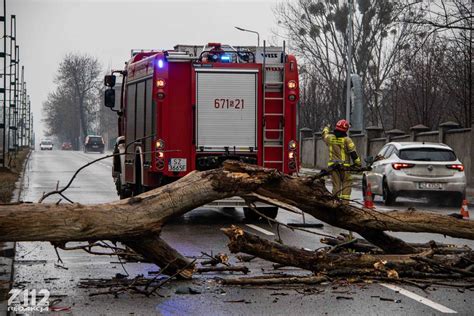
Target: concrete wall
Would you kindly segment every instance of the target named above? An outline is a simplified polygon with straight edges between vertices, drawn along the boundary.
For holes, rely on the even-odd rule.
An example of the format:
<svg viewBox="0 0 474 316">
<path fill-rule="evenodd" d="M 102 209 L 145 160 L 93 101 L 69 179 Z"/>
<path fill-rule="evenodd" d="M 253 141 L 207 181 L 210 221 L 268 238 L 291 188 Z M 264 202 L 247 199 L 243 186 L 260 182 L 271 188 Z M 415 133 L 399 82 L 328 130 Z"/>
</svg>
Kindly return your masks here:
<svg viewBox="0 0 474 316">
<path fill-rule="evenodd" d="M 379 153 L 383 146 L 387 143 L 387 139 L 385 138 L 376 138 L 378 139 L 369 140 L 369 146 L 370 146 L 368 151 L 367 156 L 371 156 L 374 157 Z"/>
<path fill-rule="evenodd" d="M 326 168 L 328 163 L 329 157 L 329 152 L 328 147 L 324 141 L 320 138 L 316 140 L 316 162 L 315 166 L 317 169 L 321 169 Z"/>
<path fill-rule="evenodd" d="M 467 141 L 471 136 L 471 129 L 457 132 L 456 130 L 447 131 L 445 137 L 444 142 L 453 149 L 457 156 L 460 161 L 464 164 L 465 168 L 465 173 L 469 183 L 474 184 L 472 177 L 474 176 L 474 172 L 472 164 L 471 153 L 473 149 L 471 144 L 472 142 Z M 468 176 L 471 175 L 471 177 Z"/>
<path fill-rule="evenodd" d="M 417 134 L 416 141 L 425 142 L 429 142 L 438 143 L 439 141 L 439 133 L 438 131 L 435 131 L 431 132 L 426 132 Z"/>
<path fill-rule="evenodd" d="M 474 166 L 471 161 L 471 157 L 474 156 L 474 128 L 460 129 L 455 127 L 450 129 L 445 126 L 436 131 L 425 131 L 417 133 L 415 127 L 410 134 L 400 135 L 389 137 L 383 137 L 368 139 L 367 134 L 355 135 L 351 136 L 356 146 L 358 154 L 363 161 L 367 156 L 375 157 L 384 145 L 391 139 L 391 141 L 420 141 L 437 143 L 441 141 L 451 147 L 455 152 L 460 161 L 464 164 L 465 168 L 466 177 L 469 184 L 474 184 Z M 319 135 L 315 135 L 311 138 L 303 138 L 301 145 L 301 152 L 302 166 L 312 168 L 321 169 L 327 167 L 328 157 L 329 155 L 327 146 Z"/>
<path fill-rule="evenodd" d="M 315 155 L 313 143 L 313 138 L 303 138 L 301 144 L 301 161 L 302 167 L 313 167 L 315 164 Z"/>
</svg>

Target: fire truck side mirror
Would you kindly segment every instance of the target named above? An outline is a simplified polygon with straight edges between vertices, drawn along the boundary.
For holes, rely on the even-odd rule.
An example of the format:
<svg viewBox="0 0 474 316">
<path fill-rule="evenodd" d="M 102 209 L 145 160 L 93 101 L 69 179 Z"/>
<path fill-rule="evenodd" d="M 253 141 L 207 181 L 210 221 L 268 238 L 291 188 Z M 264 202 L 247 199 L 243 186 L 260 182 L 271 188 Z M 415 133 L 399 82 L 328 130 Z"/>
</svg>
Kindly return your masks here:
<svg viewBox="0 0 474 316">
<path fill-rule="evenodd" d="M 115 75 L 106 75 L 104 78 L 104 82 L 105 86 L 110 87 L 110 88 L 114 87 L 116 82 L 116 78 Z"/>
<path fill-rule="evenodd" d="M 113 109 L 115 106 L 115 90 L 111 88 L 105 90 L 105 96 L 104 103 L 106 107 Z"/>
</svg>

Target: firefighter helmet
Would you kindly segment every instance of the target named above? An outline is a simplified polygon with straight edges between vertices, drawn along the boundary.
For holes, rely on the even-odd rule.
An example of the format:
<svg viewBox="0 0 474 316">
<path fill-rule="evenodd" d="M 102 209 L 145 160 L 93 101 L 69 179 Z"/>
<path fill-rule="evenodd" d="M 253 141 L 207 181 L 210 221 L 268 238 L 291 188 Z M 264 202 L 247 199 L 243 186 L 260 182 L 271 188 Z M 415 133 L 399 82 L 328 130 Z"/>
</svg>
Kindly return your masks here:
<svg viewBox="0 0 474 316">
<path fill-rule="evenodd" d="M 348 131 L 349 127 L 349 122 L 346 120 L 342 119 L 337 122 L 336 125 L 335 129 L 339 131 L 346 132 Z"/>
</svg>

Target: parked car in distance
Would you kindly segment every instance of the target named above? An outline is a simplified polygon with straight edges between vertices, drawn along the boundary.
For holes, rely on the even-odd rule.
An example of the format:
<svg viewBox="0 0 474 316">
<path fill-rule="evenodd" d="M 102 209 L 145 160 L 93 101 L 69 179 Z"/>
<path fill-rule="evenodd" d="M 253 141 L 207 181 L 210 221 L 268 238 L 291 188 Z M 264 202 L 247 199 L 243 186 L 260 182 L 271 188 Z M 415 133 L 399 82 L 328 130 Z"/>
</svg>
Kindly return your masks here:
<svg viewBox="0 0 474 316">
<path fill-rule="evenodd" d="M 102 136 L 98 135 L 89 135 L 85 138 L 84 147 L 84 151 L 85 153 L 90 152 L 98 152 L 103 153 L 104 151 L 104 142 Z"/>
<path fill-rule="evenodd" d="M 63 150 L 72 150 L 72 144 L 69 142 L 63 142 L 61 148 Z"/>
<path fill-rule="evenodd" d="M 448 203 L 454 206 L 460 206 L 465 197 L 466 185 L 466 179 L 464 171 L 464 166 L 457 158 L 453 150 L 447 145 L 438 143 L 406 142 L 392 142 L 385 145 L 375 158 L 368 157 L 367 162 L 372 162 L 372 170 L 364 172 L 362 180 L 362 185 L 364 196 L 369 184 L 373 195 L 379 195 L 383 197 L 385 205 L 392 205 L 398 196 L 415 197 L 425 197 L 436 204 Z"/>
<path fill-rule="evenodd" d="M 47 139 L 43 139 L 42 141 L 41 139 L 40 146 L 40 150 L 53 150 L 53 142 L 51 140 Z"/>
</svg>

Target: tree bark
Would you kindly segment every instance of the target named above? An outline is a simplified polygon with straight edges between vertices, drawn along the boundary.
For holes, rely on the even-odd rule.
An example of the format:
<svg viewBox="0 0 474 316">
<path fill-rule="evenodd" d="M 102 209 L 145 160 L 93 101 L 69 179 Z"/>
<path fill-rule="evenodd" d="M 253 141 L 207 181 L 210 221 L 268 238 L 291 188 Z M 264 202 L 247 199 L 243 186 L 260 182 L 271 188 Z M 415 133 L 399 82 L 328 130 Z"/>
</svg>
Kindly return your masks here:
<svg viewBox="0 0 474 316">
<path fill-rule="evenodd" d="M 244 232 L 240 227 L 232 226 L 233 227 L 220 229 L 231 239 L 228 247 L 232 253 L 237 253 L 242 252 L 250 255 L 254 255 L 260 258 L 287 266 L 297 267 L 314 272 L 324 272 L 335 269 L 339 269 L 349 268 L 350 270 L 357 269 L 373 269 L 375 264 L 382 261 L 387 261 L 386 265 L 392 268 L 407 269 L 419 264 L 408 255 L 375 255 L 355 253 L 341 254 L 335 254 L 328 252 L 316 252 L 289 246 L 263 239 L 255 235 Z"/>
<path fill-rule="evenodd" d="M 416 248 L 394 237 L 388 235 L 383 231 L 420 232 L 436 233 L 459 238 L 474 239 L 474 221 L 456 219 L 452 217 L 431 213 L 411 210 L 382 213 L 377 211 L 345 204 L 330 193 L 325 187 L 324 182 L 310 178 L 298 178 L 283 174 L 275 170 L 231 161 L 225 163 L 223 168 L 201 172 L 195 171 L 175 182 L 129 199 L 98 205 L 66 204 L 47 204 L 27 203 L 16 205 L 0 205 L 0 241 L 48 241 L 55 242 L 108 240 L 121 241 L 138 251 L 142 255 L 162 267 L 170 265 L 169 269 L 189 269 L 187 260 L 178 257 L 177 253 L 158 237 L 162 227 L 169 219 L 183 214 L 209 202 L 234 196 L 241 196 L 249 199 L 261 196 L 292 208 L 296 207 L 329 224 L 356 232 L 386 252 L 395 254 L 416 252 Z"/>
</svg>

